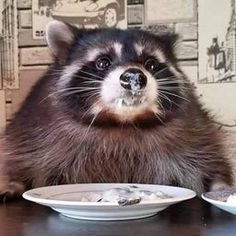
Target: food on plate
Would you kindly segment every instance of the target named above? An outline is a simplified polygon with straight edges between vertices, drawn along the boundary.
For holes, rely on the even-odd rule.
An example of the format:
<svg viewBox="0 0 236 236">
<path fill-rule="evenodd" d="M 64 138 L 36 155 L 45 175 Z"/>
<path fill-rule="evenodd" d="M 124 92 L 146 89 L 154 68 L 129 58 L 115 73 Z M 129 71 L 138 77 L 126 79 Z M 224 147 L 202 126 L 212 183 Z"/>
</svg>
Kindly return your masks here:
<svg viewBox="0 0 236 236">
<path fill-rule="evenodd" d="M 85 202 L 114 202 L 121 206 L 125 206 L 137 204 L 141 202 L 145 202 L 159 200 L 163 199 L 172 198 L 172 197 L 166 194 L 161 191 L 155 191 L 145 190 L 141 189 L 136 186 L 128 186 L 130 187 L 119 188 L 115 188 L 109 189 L 105 191 L 99 192 L 86 192 L 82 194 L 80 199 L 78 200 Z"/>
<path fill-rule="evenodd" d="M 232 194 L 227 198 L 227 203 L 235 204 L 236 206 L 236 193 Z"/>
<path fill-rule="evenodd" d="M 204 194 L 206 197 L 211 199 L 214 200 L 225 202 L 229 203 L 236 204 L 236 189 L 226 189 L 228 190 L 219 191 L 209 192 Z"/>
</svg>

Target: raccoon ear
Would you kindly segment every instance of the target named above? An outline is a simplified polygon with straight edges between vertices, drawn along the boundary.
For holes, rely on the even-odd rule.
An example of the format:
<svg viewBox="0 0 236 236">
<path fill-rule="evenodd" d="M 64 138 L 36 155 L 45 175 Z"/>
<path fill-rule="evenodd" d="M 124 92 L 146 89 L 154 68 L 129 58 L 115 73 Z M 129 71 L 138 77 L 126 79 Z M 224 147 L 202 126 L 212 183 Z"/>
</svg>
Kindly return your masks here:
<svg viewBox="0 0 236 236">
<path fill-rule="evenodd" d="M 167 50 L 172 52 L 176 55 L 178 52 L 179 45 L 181 44 L 182 40 L 182 39 L 178 34 L 174 33 L 167 33 L 169 34 L 165 34 L 161 36 L 163 41 L 163 44 L 166 49 Z"/>
<path fill-rule="evenodd" d="M 56 58 L 60 61 L 64 61 L 67 57 L 70 49 L 76 37 L 76 27 L 74 27 L 68 24 L 64 23 L 63 22 L 54 20 L 47 24 L 46 29 L 46 37 L 47 43 L 52 52 Z"/>
</svg>

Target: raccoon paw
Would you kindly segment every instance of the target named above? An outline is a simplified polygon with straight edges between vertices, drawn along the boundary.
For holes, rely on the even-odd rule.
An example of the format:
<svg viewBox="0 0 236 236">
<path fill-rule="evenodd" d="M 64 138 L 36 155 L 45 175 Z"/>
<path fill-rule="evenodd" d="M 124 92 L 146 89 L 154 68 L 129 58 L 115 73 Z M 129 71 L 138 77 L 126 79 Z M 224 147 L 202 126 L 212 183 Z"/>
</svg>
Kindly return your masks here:
<svg viewBox="0 0 236 236">
<path fill-rule="evenodd" d="M 23 192 L 25 191 L 25 187 L 22 183 L 14 182 L 10 182 L 9 184 L 4 186 L 0 186 L 0 204 L 3 203 L 10 201 L 15 200 L 21 197 Z"/>
</svg>

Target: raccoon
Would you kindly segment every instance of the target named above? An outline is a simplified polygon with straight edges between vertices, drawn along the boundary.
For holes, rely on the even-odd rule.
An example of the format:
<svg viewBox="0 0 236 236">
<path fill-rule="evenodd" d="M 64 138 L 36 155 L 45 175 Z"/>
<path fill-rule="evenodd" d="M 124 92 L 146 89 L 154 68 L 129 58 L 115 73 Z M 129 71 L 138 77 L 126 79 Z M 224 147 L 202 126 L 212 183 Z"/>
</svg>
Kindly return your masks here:
<svg viewBox="0 0 236 236">
<path fill-rule="evenodd" d="M 176 57 L 176 43 L 178 36 L 174 34 L 155 35 L 149 32 L 133 29 L 124 30 L 118 29 L 80 29 L 59 21 L 53 21 L 47 25 L 46 34 L 48 45 L 54 56 L 54 63 L 34 87 L 13 119 L 6 129 L 4 137 L 0 167 L 1 171 L 0 190 L 2 198 L 18 197 L 27 189 L 51 185 L 83 183 L 139 183 L 173 185 L 189 188 L 195 191 L 199 194 L 217 188 L 232 185 L 232 171 L 229 163 L 225 157 L 223 143 L 223 134 L 214 123 L 214 119 L 201 105 L 194 91 L 194 87 L 179 67 Z"/>
</svg>

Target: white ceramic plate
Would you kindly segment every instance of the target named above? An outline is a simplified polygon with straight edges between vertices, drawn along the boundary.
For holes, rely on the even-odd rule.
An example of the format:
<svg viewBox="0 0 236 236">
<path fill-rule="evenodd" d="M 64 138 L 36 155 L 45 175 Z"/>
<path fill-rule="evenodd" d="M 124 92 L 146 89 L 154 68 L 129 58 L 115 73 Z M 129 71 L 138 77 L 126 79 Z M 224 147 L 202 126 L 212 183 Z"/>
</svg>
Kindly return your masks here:
<svg viewBox="0 0 236 236">
<path fill-rule="evenodd" d="M 231 213 L 235 215 L 236 215 L 236 203 L 231 203 L 224 201 L 232 194 L 236 194 L 236 190 L 223 190 L 225 191 L 220 191 L 204 193 L 201 196 L 204 200 L 212 204 L 221 209 Z"/>
<path fill-rule="evenodd" d="M 22 195 L 26 199 L 49 207 L 65 216 L 78 219 L 95 220 L 124 220 L 144 218 L 151 216 L 173 204 L 195 197 L 195 192 L 191 190 L 183 188 L 159 185 L 131 184 L 76 184 L 72 185 L 62 185 L 45 187 L 29 190 Z M 119 206 L 118 204 L 110 202 L 85 202 L 77 201 L 83 192 L 99 192 L 110 189 L 128 187 L 134 185 L 143 190 L 156 191 L 160 191 L 172 197 L 172 198 L 158 200 L 145 202 L 141 202 L 138 204 L 130 206 Z"/>
</svg>

